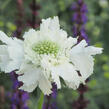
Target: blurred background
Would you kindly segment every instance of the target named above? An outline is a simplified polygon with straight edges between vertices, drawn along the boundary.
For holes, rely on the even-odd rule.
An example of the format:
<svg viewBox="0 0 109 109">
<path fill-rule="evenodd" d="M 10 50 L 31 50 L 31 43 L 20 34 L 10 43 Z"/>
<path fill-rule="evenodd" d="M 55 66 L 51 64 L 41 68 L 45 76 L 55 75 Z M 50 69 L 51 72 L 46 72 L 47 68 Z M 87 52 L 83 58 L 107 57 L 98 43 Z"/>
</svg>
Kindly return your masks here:
<svg viewBox="0 0 109 109">
<path fill-rule="evenodd" d="M 102 55 L 96 56 L 95 64 L 94 69 L 94 73 L 90 78 L 88 84 L 87 82 L 88 90 L 85 94 L 84 93 L 85 99 L 89 100 L 89 104 L 88 104 L 86 109 L 109 109 L 109 0 L 84 0 L 87 6 L 88 10 L 87 14 L 88 18 L 88 20 L 86 24 L 85 25 L 86 33 L 90 42 L 90 44 L 95 46 L 98 47 L 103 47 L 104 51 Z M 74 10 L 72 10 L 72 4 L 77 0 L 37 0 L 37 10 L 36 8 L 37 13 L 32 13 L 34 12 L 34 8 L 32 8 L 32 0 L 20 0 L 0 0 L 0 30 L 3 30 L 9 37 L 16 35 L 16 28 L 17 30 L 17 34 L 19 34 L 19 38 L 21 38 L 25 31 L 32 27 L 38 29 L 38 24 L 40 23 L 40 19 L 49 17 L 58 16 L 59 16 L 60 22 L 61 27 L 67 31 L 69 35 L 74 36 L 72 29 L 74 25 L 74 21 L 72 21 L 73 13 L 74 15 Z M 10 109 L 11 100 L 12 86 L 13 84 L 9 74 L 6 74 L 0 73 L 0 94 L 1 92 L 0 101 L 3 105 L 0 109 Z M 79 95 L 78 91 L 75 91 L 71 89 L 65 88 L 63 86 L 63 89 L 58 91 L 57 102 L 58 109 L 74 109 L 72 103 L 73 105 L 73 101 L 77 99 Z M 41 90 L 37 89 L 32 93 L 31 92 L 30 97 L 28 101 L 28 105 L 30 109 L 38 109 L 37 107 L 37 103 L 40 95 L 40 91 Z M 33 23 L 35 18 L 36 19 L 35 24 L 36 22 L 36 26 L 32 25 L 32 21 Z M 18 28 L 22 29 L 18 31 Z M 20 24 L 20 28 L 19 27 Z"/>
</svg>

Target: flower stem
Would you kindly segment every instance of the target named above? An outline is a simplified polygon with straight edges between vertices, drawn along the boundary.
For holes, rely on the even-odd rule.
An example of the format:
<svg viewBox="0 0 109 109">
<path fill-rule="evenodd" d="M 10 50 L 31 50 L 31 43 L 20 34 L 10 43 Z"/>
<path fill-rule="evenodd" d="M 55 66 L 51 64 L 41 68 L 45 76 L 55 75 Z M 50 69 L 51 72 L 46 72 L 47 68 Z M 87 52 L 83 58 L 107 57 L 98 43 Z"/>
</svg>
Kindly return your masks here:
<svg viewBox="0 0 109 109">
<path fill-rule="evenodd" d="M 38 109 L 42 109 L 43 105 L 44 98 L 44 94 L 42 93 L 41 93 L 38 103 Z"/>
<path fill-rule="evenodd" d="M 16 26 L 17 28 L 13 35 L 15 37 L 22 39 L 21 36 L 22 30 L 24 27 L 23 21 L 24 13 L 23 4 L 23 0 L 18 0 L 16 1 L 17 11 L 18 9 L 17 16 L 17 20 L 14 22 L 16 22 Z"/>
<path fill-rule="evenodd" d="M 38 27 L 39 27 L 40 19 L 38 17 L 38 11 L 40 8 L 41 7 L 37 4 L 36 0 L 32 0 L 32 4 L 31 2 L 30 7 L 32 13 L 31 18 L 32 19 L 27 21 L 28 26 L 32 27 L 34 29 Z"/>
<path fill-rule="evenodd" d="M 5 99 L 5 91 L 3 86 L 0 86 L 0 109 L 4 109 Z"/>
</svg>

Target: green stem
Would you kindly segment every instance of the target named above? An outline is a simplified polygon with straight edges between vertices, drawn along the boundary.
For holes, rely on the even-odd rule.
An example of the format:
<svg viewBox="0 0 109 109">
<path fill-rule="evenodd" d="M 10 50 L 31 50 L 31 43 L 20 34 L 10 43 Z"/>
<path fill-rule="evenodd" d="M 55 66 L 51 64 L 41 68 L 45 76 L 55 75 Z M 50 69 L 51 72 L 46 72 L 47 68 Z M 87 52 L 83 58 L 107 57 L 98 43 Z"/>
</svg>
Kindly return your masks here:
<svg viewBox="0 0 109 109">
<path fill-rule="evenodd" d="M 41 93 L 38 103 L 38 108 L 36 109 L 42 109 L 44 99 L 44 95 L 45 94 Z"/>
</svg>

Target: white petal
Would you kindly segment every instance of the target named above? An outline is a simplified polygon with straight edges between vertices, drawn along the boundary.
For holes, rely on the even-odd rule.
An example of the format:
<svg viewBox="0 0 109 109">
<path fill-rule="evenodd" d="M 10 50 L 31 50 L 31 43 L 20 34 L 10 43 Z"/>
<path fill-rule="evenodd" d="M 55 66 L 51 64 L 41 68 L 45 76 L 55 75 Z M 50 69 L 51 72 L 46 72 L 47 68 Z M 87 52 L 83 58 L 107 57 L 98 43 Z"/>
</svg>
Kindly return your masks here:
<svg viewBox="0 0 109 109">
<path fill-rule="evenodd" d="M 14 45 L 19 44 L 23 44 L 23 41 L 20 40 L 14 37 L 15 38 L 9 37 L 4 33 L 5 32 L 0 31 L 0 40 L 4 43 L 8 45 L 12 45 L 16 44 Z"/>
<path fill-rule="evenodd" d="M 18 89 L 21 89 L 28 92 L 33 92 L 37 86 L 37 83 L 29 85 L 26 86 L 25 84 Z"/>
<path fill-rule="evenodd" d="M 19 64 L 17 61 L 9 61 L 6 67 L 5 68 L 5 73 L 10 73 L 10 72 L 18 69 L 20 65 Z"/>
<path fill-rule="evenodd" d="M 25 62 L 21 65 L 21 66 L 19 71 L 15 72 L 18 74 L 23 74 L 17 78 L 19 79 L 18 80 L 23 82 L 26 86 L 29 85 L 33 84 L 39 81 L 40 77 L 41 70 L 35 66 L 31 63 L 30 64 Z"/>
<path fill-rule="evenodd" d="M 80 82 L 79 81 L 75 82 L 71 82 L 65 81 L 66 85 L 70 88 L 74 89 L 75 91 L 79 86 Z"/>
<path fill-rule="evenodd" d="M 53 19 L 49 18 L 45 20 L 46 19 L 42 19 L 42 24 L 40 25 L 40 29 L 41 31 L 50 30 L 56 30 L 54 31 L 59 30 L 60 26 L 59 24 L 59 20 L 58 17 L 54 17 Z"/>
<path fill-rule="evenodd" d="M 66 45 L 70 47 L 68 48 L 70 48 L 76 44 L 77 44 L 77 38 L 75 38 L 69 37 L 67 40 Z"/>
<path fill-rule="evenodd" d="M 62 88 L 61 87 L 60 79 L 58 74 L 57 73 L 52 71 L 52 75 L 51 73 L 53 81 L 56 83 L 58 89 Z"/>
<path fill-rule="evenodd" d="M 39 83 L 39 87 L 45 95 L 48 95 L 52 93 L 51 88 L 52 90 L 52 86 L 50 81 L 48 80 L 43 76 L 41 76 Z"/>
<path fill-rule="evenodd" d="M 8 73 L 19 68 L 21 61 L 20 59 L 16 58 L 12 59 L 9 54 L 8 47 L 7 45 L 0 45 L 0 66 L 1 70 L 5 72 L 6 73 Z M 11 51 L 13 56 L 14 53 L 13 50 Z M 16 50 L 15 49 L 15 51 L 16 51 Z M 17 55 L 18 55 L 18 54 L 17 53 Z M 20 55 L 20 54 L 19 53 L 19 55 Z"/>
<path fill-rule="evenodd" d="M 24 53 L 23 46 L 24 45 L 20 46 L 14 45 L 16 46 L 8 46 L 8 50 L 9 56 L 11 60 L 16 61 L 19 66 L 17 67 L 19 68 L 21 64 L 22 63 L 24 58 Z"/>
<path fill-rule="evenodd" d="M 25 39 L 32 36 L 33 35 L 35 35 L 36 31 L 34 29 L 30 29 L 27 33 L 26 31 L 25 34 L 23 36 L 24 40 Z"/>
<path fill-rule="evenodd" d="M 7 46 L 5 45 L 0 45 L 0 67 L 1 71 L 5 71 L 6 67 L 10 60 L 9 57 L 7 49 Z"/>
<path fill-rule="evenodd" d="M 60 75 L 56 74 L 56 72 L 49 73 L 51 72 L 52 65 L 49 61 L 50 57 L 45 55 L 44 57 L 43 55 L 43 59 L 41 61 L 41 65 L 43 68 L 45 72 L 43 72 L 43 73 L 46 78 L 50 78 L 51 75 L 54 83 L 55 82 L 57 84 L 57 88 L 60 89 L 61 87 L 59 76 Z"/>
<path fill-rule="evenodd" d="M 0 39 L 2 42 L 6 44 L 6 49 L 8 56 L 9 60 L 8 58 L 7 63 L 5 66 L 4 72 L 5 70 L 5 72 L 9 72 L 13 70 L 19 69 L 20 66 L 24 58 L 23 42 L 23 41 L 20 40 L 16 38 L 8 37 L 4 32 L 0 31 Z"/>
<path fill-rule="evenodd" d="M 39 69 L 36 67 L 31 63 L 31 64 L 24 62 L 21 66 L 19 71 L 15 72 L 18 74 L 23 74 L 17 78 L 19 79 L 18 80 L 23 82 L 23 86 L 22 86 L 19 88 L 25 91 L 31 92 L 37 87 L 39 79 L 40 79 L 40 69 Z"/>
<path fill-rule="evenodd" d="M 52 68 L 52 72 L 55 73 L 57 74 L 55 75 L 58 75 L 63 78 L 63 79 L 67 84 L 70 88 L 71 86 L 67 83 L 71 83 L 74 84 L 74 87 L 72 87 L 73 89 L 78 88 L 79 84 L 81 81 L 81 80 L 73 65 L 67 62 L 64 63 L 60 65 L 58 65 Z"/>
<path fill-rule="evenodd" d="M 85 48 L 85 52 L 91 55 L 101 54 L 103 49 L 104 48 L 92 47 L 94 46 L 89 46 Z"/>
<path fill-rule="evenodd" d="M 22 75 L 18 77 L 18 80 L 23 82 L 25 84 L 19 89 L 23 89 L 23 90 L 31 92 L 32 91 L 36 88 L 37 85 L 39 85 L 39 87 L 43 92 L 45 94 L 49 95 L 51 92 L 51 88 L 52 88 L 50 80 L 49 82 L 47 78 L 46 80 L 46 78 L 43 74 L 41 69 L 40 68 L 40 67 L 35 66 L 31 63 L 28 63 L 24 62 L 21 67 L 20 69 L 21 70 L 15 73 L 19 74 L 23 74 Z M 29 85 L 31 89 L 32 87 L 32 89 L 29 90 Z"/>
<path fill-rule="evenodd" d="M 74 64 L 78 71 L 80 71 L 81 74 L 83 79 L 85 80 L 86 79 L 93 73 L 94 60 L 92 56 L 91 55 L 99 54 L 103 51 L 101 50 L 103 49 L 94 47 L 91 46 L 87 47 L 87 44 L 85 40 L 84 40 L 79 43 L 79 44 L 72 48 L 71 53 L 71 60 L 73 64 Z"/>
<path fill-rule="evenodd" d="M 0 31 L 0 39 L 3 43 L 8 44 L 12 44 L 13 42 L 12 38 L 9 38 L 4 32 Z"/>
</svg>

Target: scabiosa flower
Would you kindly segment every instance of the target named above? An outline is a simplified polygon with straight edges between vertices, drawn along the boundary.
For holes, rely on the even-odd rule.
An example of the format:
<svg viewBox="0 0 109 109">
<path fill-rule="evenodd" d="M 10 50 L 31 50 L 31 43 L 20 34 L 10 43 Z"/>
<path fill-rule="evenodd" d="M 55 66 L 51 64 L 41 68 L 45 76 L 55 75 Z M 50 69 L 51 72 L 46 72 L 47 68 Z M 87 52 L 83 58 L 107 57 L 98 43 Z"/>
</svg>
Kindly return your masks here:
<svg viewBox="0 0 109 109">
<path fill-rule="evenodd" d="M 86 78 L 88 78 L 93 72 L 94 59 L 93 59 L 92 55 L 94 55 L 102 53 L 102 48 L 92 47 L 94 46 L 88 46 L 85 40 L 83 40 L 79 43 L 77 45 L 77 38 L 68 37 L 67 33 L 64 30 L 60 29 L 60 27 L 58 17 L 54 17 L 53 19 L 49 18 L 45 20 L 43 18 L 42 23 L 40 26 L 40 30 L 36 31 L 32 29 L 31 29 L 23 35 L 24 41 L 22 41 L 16 38 L 10 38 L 6 36 L 3 32 L 0 32 L 0 40 L 6 44 L 0 45 L 0 47 L 1 51 L 0 56 L 1 59 L 0 64 L 1 69 L 6 72 L 9 72 L 13 70 L 19 70 L 15 72 L 19 75 L 18 80 L 23 82 L 23 86 L 19 87 L 25 91 L 32 92 L 38 85 L 40 89 L 41 89 L 43 93 L 48 95 L 52 93 L 52 83 L 56 83 L 58 89 L 61 88 L 60 77 L 65 81 L 66 85 L 70 88 L 76 89 L 78 88 L 80 83 L 85 83 Z M 6 60 L 4 61 L 2 56 L 6 56 Z"/>
</svg>

